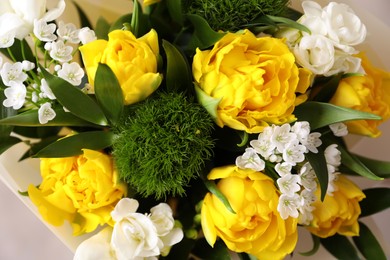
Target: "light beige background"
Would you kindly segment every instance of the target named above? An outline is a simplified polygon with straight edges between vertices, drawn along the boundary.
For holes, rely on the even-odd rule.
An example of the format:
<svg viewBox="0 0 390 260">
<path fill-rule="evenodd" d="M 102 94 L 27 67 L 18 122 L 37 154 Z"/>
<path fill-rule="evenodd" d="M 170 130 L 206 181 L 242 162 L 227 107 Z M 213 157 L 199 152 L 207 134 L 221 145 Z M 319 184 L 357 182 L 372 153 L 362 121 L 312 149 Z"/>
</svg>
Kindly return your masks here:
<svg viewBox="0 0 390 260">
<path fill-rule="evenodd" d="M 73 257 L 73 253 L 30 211 L 11 190 L 0 181 L 0 260 L 23 260 L 27 259 L 36 260 L 71 260 Z M 365 139 L 357 144 L 354 149 L 361 154 L 371 155 L 377 158 L 385 160 L 390 160 L 390 121 L 381 128 L 385 133 L 380 139 L 372 140 Z M 361 13 L 369 12 L 370 15 L 361 18 L 378 19 L 385 25 L 390 27 L 390 1 L 386 0 L 352 0 L 360 9 Z M 87 7 L 86 1 L 93 3 L 93 8 L 86 9 L 87 12 L 93 13 L 92 17 L 96 19 L 98 14 L 102 12 L 95 6 L 101 5 L 110 10 L 108 14 L 112 17 L 116 10 L 122 10 L 123 13 L 127 5 L 127 0 L 102 0 L 98 1 L 88 0 L 78 1 L 83 7 Z M 382 238 L 383 244 L 386 248 L 390 248 L 390 229 L 388 225 L 388 219 L 390 219 L 390 209 L 380 214 L 380 215 L 375 221 L 380 225 L 384 235 Z M 390 34 L 375 34 L 376 40 L 380 41 L 388 47 L 390 44 Z M 383 57 L 379 52 L 379 60 L 389 60 L 390 56 Z M 316 259 L 330 259 L 326 256 L 320 257 L 316 256 Z M 373 32 L 376 28 L 369 28 L 369 32 Z M 347 0 L 337 0 L 340 2 L 347 2 Z M 305 259 L 314 259 L 314 257 L 304 258 Z M 388 180 L 385 185 L 390 186 Z M 376 185 L 363 183 L 362 185 Z M 301 249 L 309 249 L 302 246 Z M 68 19 L 73 15 L 68 15 Z M 390 71 L 390 67 L 386 68 Z M 298 0 L 291 0 L 294 2 Z"/>
</svg>

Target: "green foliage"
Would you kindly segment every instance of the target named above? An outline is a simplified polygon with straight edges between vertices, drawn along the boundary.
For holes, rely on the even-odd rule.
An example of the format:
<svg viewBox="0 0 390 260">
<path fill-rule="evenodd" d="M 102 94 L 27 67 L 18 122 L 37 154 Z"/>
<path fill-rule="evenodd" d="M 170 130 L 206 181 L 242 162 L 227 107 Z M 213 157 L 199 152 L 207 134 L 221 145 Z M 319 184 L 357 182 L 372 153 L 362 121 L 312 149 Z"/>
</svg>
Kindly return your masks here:
<svg viewBox="0 0 390 260">
<path fill-rule="evenodd" d="M 366 198 L 360 202 L 361 210 L 362 211 L 360 217 L 363 217 L 378 213 L 379 212 L 389 208 L 390 206 L 390 188 L 369 188 L 371 189 L 366 189 L 363 191 L 366 196 Z"/>
<path fill-rule="evenodd" d="M 387 259 L 385 254 L 381 246 L 374 235 L 371 231 L 364 223 L 360 222 L 359 223 L 360 228 L 360 232 L 359 236 L 353 237 L 353 240 L 355 244 L 366 260 L 367 259 L 383 260 Z"/>
<path fill-rule="evenodd" d="M 200 105 L 188 101 L 182 94 L 174 93 L 156 93 L 154 96 L 137 105 L 124 124 L 118 127 L 118 136 L 113 143 L 113 154 L 118 170 L 120 178 L 130 184 L 143 196 L 149 196 L 153 195 L 157 198 L 163 198 L 169 194 L 176 195 L 184 195 L 188 182 L 199 175 L 206 161 L 210 159 L 212 154 L 213 141 L 211 137 L 213 122 L 206 112 Z"/>
<path fill-rule="evenodd" d="M 238 0 L 219 0 L 215 1 L 203 0 L 183 0 L 182 3 L 183 9 L 185 13 L 196 14 L 202 17 L 209 22 L 210 26 L 215 30 L 232 31 L 238 30 L 253 22 L 257 17 L 264 15 L 278 16 L 286 12 L 288 0 L 250 0 L 246 1 Z"/>
<path fill-rule="evenodd" d="M 325 248 L 331 254 L 338 259 L 345 259 L 352 260 L 357 259 L 355 260 L 361 259 L 358 257 L 358 253 L 356 249 L 350 240 L 345 236 L 339 235 L 337 234 L 335 235 L 327 238 L 321 239 L 321 243 Z"/>
</svg>

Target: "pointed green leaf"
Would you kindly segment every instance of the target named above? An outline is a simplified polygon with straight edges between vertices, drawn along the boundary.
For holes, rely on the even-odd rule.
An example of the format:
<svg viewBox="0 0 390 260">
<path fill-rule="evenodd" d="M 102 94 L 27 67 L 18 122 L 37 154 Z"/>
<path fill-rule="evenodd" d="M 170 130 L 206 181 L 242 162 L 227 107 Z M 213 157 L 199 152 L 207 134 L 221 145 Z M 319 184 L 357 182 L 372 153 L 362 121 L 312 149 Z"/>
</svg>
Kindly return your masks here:
<svg viewBox="0 0 390 260">
<path fill-rule="evenodd" d="M 342 164 L 354 172 L 362 176 L 372 180 L 383 180 L 383 178 L 377 176 L 365 165 L 355 156 L 348 151 L 343 145 L 338 145 L 337 149 L 341 152 L 341 160 Z"/>
<path fill-rule="evenodd" d="M 170 15 L 174 21 L 181 25 L 183 25 L 183 16 L 182 5 L 182 1 L 180 0 L 169 0 L 171 1 L 166 1 L 166 4 Z"/>
<path fill-rule="evenodd" d="M 353 155 L 358 159 L 377 176 L 384 178 L 390 178 L 390 162 L 387 162 L 379 160 L 372 159 L 357 155 Z"/>
<path fill-rule="evenodd" d="M 319 248 L 321 243 L 320 242 L 320 238 L 316 236 L 312 235 L 311 235 L 313 243 L 313 248 L 310 250 L 306 252 L 303 252 L 299 253 L 300 255 L 307 256 L 312 256 L 317 252 Z"/>
<path fill-rule="evenodd" d="M 314 153 L 310 152 L 306 154 L 306 157 L 309 162 L 313 168 L 314 170 L 320 185 L 321 191 L 321 201 L 323 201 L 327 192 L 328 184 L 328 177 L 329 179 L 326 161 L 322 147 L 318 147 L 318 153 Z"/>
<path fill-rule="evenodd" d="M 50 136 L 42 139 L 38 142 L 31 143 L 29 144 L 30 148 L 19 158 L 19 161 L 21 161 L 29 158 L 33 156 L 41 150 L 47 146 L 57 141 L 61 137 L 57 135 L 53 136 Z"/>
<path fill-rule="evenodd" d="M 13 131 L 15 133 L 21 136 L 38 139 L 56 135 L 61 131 L 63 127 L 61 126 L 54 126 L 36 127 L 32 127 L 16 126 Z"/>
<path fill-rule="evenodd" d="M 387 258 L 381 246 L 376 238 L 369 228 L 363 223 L 359 222 L 360 229 L 359 236 L 352 237 L 355 244 L 364 257 L 365 259 L 386 260 Z"/>
<path fill-rule="evenodd" d="M 235 212 L 233 208 L 231 206 L 229 202 L 225 196 L 218 188 L 215 183 L 215 182 L 208 180 L 204 180 L 205 185 L 207 189 L 219 199 L 225 206 L 228 210 L 234 214 L 235 214 Z"/>
<path fill-rule="evenodd" d="M 115 75 L 110 68 L 110 67 L 105 64 L 99 64 L 95 77 L 95 94 L 98 102 L 102 108 L 106 116 L 111 122 L 115 124 L 119 119 L 122 113 L 124 104 L 123 96 L 121 87 Z"/>
<path fill-rule="evenodd" d="M 219 33 L 214 31 L 209 25 L 205 19 L 197 15 L 193 14 L 187 14 L 186 17 L 193 25 L 194 27 L 194 33 L 192 36 L 190 44 L 189 42 L 189 47 L 191 50 L 195 50 L 196 48 L 203 49 L 207 48 L 213 45 L 224 36 L 224 33 Z"/>
<path fill-rule="evenodd" d="M 321 239 L 321 243 L 325 248 L 328 252 L 338 259 L 359 260 L 358 254 L 357 251 L 353 245 L 348 239 L 347 237 L 336 234 L 336 235 L 323 239 Z"/>
<path fill-rule="evenodd" d="M 90 132 L 84 132 L 66 137 L 59 140 L 47 146 L 34 155 L 34 157 L 39 158 L 51 158 L 68 157 L 77 155 L 82 154 L 82 149 L 86 149 L 99 150 L 111 146 L 115 135 L 111 132 L 101 131 L 92 131 Z"/>
<path fill-rule="evenodd" d="M 2 139 L 0 139 L 0 154 L 1 154 L 7 150 L 14 145 L 22 141 L 18 138 L 10 136 L 10 137 Z"/>
<path fill-rule="evenodd" d="M 369 216 L 389 208 L 390 206 L 390 188 L 369 188 L 371 189 L 367 189 L 363 190 L 363 191 L 366 196 L 367 197 L 360 202 L 361 212 L 362 210 L 360 217 L 362 217 Z"/>
<path fill-rule="evenodd" d="M 0 125 L 27 126 L 58 126 L 98 126 L 83 120 L 68 112 L 65 112 L 63 108 L 55 108 L 56 117 L 52 120 L 45 124 L 44 125 L 40 124 L 38 117 L 38 109 L 30 110 L 17 115 L 6 118 L 0 120 Z"/>
<path fill-rule="evenodd" d="M 310 124 L 312 130 L 316 129 L 332 124 L 345 121 L 354 120 L 366 120 L 364 119 L 373 120 L 380 120 L 381 117 L 373 114 L 333 105 L 328 103 L 317 102 L 313 102 L 309 101 L 311 102 L 306 102 L 296 107 L 294 111 L 294 115 L 298 118 L 299 121 L 308 121 Z"/>
<path fill-rule="evenodd" d="M 107 120 L 102 110 L 93 99 L 79 89 L 62 79 L 53 75 L 48 72 L 41 66 L 40 67 L 42 72 L 47 82 L 58 101 L 67 109 L 73 114 L 80 118 L 92 123 L 103 126 L 107 125 Z"/>
<path fill-rule="evenodd" d="M 108 40 L 108 34 L 110 30 L 111 25 L 109 23 L 104 17 L 99 17 L 97 21 L 96 27 L 94 31 L 95 31 L 97 38 L 100 39 Z"/>
<path fill-rule="evenodd" d="M 167 60 L 166 77 L 165 77 L 168 90 L 178 92 L 184 91 L 190 87 L 192 87 L 192 76 L 189 65 L 186 59 L 182 53 L 173 45 L 167 41 L 163 40 L 162 44 L 166 54 Z"/>
<path fill-rule="evenodd" d="M 131 21 L 131 30 L 133 34 L 137 37 L 139 37 L 140 17 L 141 16 L 140 14 L 142 11 L 138 2 L 138 0 L 133 0 L 133 9 Z"/>
<path fill-rule="evenodd" d="M 196 84 L 195 85 L 195 89 L 198 102 L 205 108 L 215 121 L 216 120 L 218 119 L 217 109 L 219 104 L 222 99 L 223 98 L 216 99 L 208 95 Z"/>
<path fill-rule="evenodd" d="M 305 26 L 295 21 L 288 18 L 276 16 L 267 15 L 265 16 L 271 20 L 271 21 L 280 25 L 286 26 L 292 28 L 309 33 L 310 35 L 311 33 L 311 31 Z"/>
</svg>

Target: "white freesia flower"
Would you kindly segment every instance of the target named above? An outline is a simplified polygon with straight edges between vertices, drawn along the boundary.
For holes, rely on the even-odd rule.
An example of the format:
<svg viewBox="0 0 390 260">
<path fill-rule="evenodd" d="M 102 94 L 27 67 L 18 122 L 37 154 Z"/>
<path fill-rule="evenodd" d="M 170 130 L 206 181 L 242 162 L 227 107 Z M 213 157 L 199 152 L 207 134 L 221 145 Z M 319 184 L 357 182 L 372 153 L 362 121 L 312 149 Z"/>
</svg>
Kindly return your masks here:
<svg viewBox="0 0 390 260">
<path fill-rule="evenodd" d="M 365 74 L 365 72 L 362 66 L 361 65 L 361 59 L 339 50 L 335 50 L 335 60 L 332 68 L 326 73 L 324 73 L 324 76 L 331 76 L 342 72 L 345 73 L 354 73 Z"/>
<path fill-rule="evenodd" d="M 331 2 L 323 9 L 325 14 L 328 31 L 328 37 L 335 42 L 336 46 L 341 49 L 348 53 L 352 54 L 353 49 L 347 47 L 353 46 L 357 45 L 361 43 L 365 40 L 367 33 L 366 27 L 361 21 L 360 19 L 348 5 L 341 3 Z"/>
<path fill-rule="evenodd" d="M 54 33 L 56 29 L 56 25 L 52 23 L 50 24 L 48 24 L 45 20 L 39 19 L 41 20 L 35 20 L 34 22 L 34 26 L 33 31 L 35 36 L 41 41 L 47 42 L 49 41 L 53 41 L 57 39 L 57 37 Z"/>
<path fill-rule="evenodd" d="M 295 193 L 291 196 L 290 196 L 286 194 L 282 194 L 279 198 L 279 202 L 277 208 L 278 212 L 279 212 L 282 219 L 286 219 L 290 216 L 294 218 L 298 218 L 299 214 L 298 210 L 301 206 L 302 205 L 302 201 L 299 195 Z"/>
<path fill-rule="evenodd" d="M 96 35 L 94 31 L 87 27 L 80 28 L 78 36 L 80 40 L 83 45 L 88 43 L 97 39 Z"/>
<path fill-rule="evenodd" d="M 42 19 L 47 22 L 52 21 L 58 18 L 63 12 L 65 8 L 65 0 L 58 0 L 57 4 L 54 8 L 48 9 L 47 0 L 0 0 L 0 35 L 5 35 L 11 32 L 15 33 L 15 37 L 21 40 L 33 31 L 33 25 L 34 21 Z"/>
<path fill-rule="evenodd" d="M 49 102 L 45 102 L 47 103 L 42 104 L 39 109 L 38 112 L 38 117 L 40 124 L 45 124 L 49 121 L 55 118 L 56 114 L 54 110 L 52 108 L 50 103 Z"/>
<path fill-rule="evenodd" d="M 61 40 L 59 40 L 56 42 L 51 43 L 50 48 L 50 57 L 62 63 L 69 62 L 71 59 L 72 61 L 72 55 L 73 49 L 71 46 L 65 45 L 65 43 Z"/>
<path fill-rule="evenodd" d="M 116 222 L 112 233 L 111 246 L 115 253 L 118 260 L 124 260 L 141 258 L 146 257 L 158 256 L 160 252 L 158 245 L 159 241 L 157 230 L 151 219 L 146 215 L 136 212 L 139 204 L 137 200 L 126 198 L 120 200 L 111 214 L 112 218 Z"/>
<path fill-rule="evenodd" d="M 293 141 L 287 144 L 283 152 L 282 156 L 284 161 L 294 166 L 297 164 L 295 163 L 303 162 L 305 158 L 304 154 L 306 151 L 306 147 L 300 144 L 299 143 L 297 139 L 294 140 L 296 141 Z"/>
<path fill-rule="evenodd" d="M 23 66 L 21 62 L 17 62 L 12 64 L 8 62 L 6 62 L 2 67 L 0 71 L 0 73 L 3 83 L 7 86 L 11 86 L 11 81 L 21 84 L 28 78 L 27 74 L 23 71 Z"/>
<path fill-rule="evenodd" d="M 329 125 L 329 126 L 334 135 L 339 137 L 344 136 L 346 136 L 348 134 L 348 130 L 347 126 L 343 123 L 337 123 Z"/>
<path fill-rule="evenodd" d="M 300 178 L 300 183 L 306 190 L 315 191 L 317 188 L 316 175 L 311 165 L 308 162 L 304 164 L 300 170 L 299 174 Z"/>
<path fill-rule="evenodd" d="M 2 35 L 0 35 L 0 48 L 6 48 L 10 47 L 14 44 L 15 40 L 15 33 L 13 32 L 9 32 Z"/>
<path fill-rule="evenodd" d="M 252 169 L 256 171 L 260 171 L 264 170 L 265 166 L 265 162 L 260 158 L 255 149 L 251 148 L 246 148 L 244 153 L 242 156 L 238 156 L 236 159 L 236 164 L 239 168 L 246 169 Z"/>
<path fill-rule="evenodd" d="M 57 31 L 58 36 L 63 40 L 66 42 L 68 42 L 76 44 L 80 42 L 79 33 L 79 29 L 72 23 L 68 23 L 66 24 L 62 21 L 60 21 L 59 24 Z"/>
<path fill-rule="evenodd" d="M 324 153 L 327 164 L 329 164 L 337 168 L 341 163 L 341 154 L 339 150 L 337 148 L 337 144 L 331 144 L 333 145 L 329 145 L 325 150 Z"/>
<path fill-rule="evenodd" d="M 291 174 L 292 166 L 291 164 L 284 162 L 282 163 L 277 163 L 275 166 L 275 170 L 279 175 L 280 176 L 282 177 L 286 175 Z"/>
<path fill-rule="evenodd" d="M 329 39 L 324 36 L 320 35 L 307 35 L 302 37 L 299 43 L 294 47 L 293 51 L 297 61 L 299 65 L 306 68 L 310 70 L 315 74 L 322 75 L 326 73 L 333 67 L 335 58 L 335 49 L 333 43 Z"/>
<path fill-rule="evenodd" d="M 73 62 L 71 63 L 65 63 L 61 66 L 63 67 L 57 71 L 59 77 L 67 81 L 73 85 L 78 87 L 81 83 L 82 79 L 84 76 L 84 71 L 77 62 Z"/>
<path fill-rule="evenodd" d="M 26 95 L 26 87 L 21 83 L 13 81 L 12 81 L 8 84 L 11 86 L 4 90 L 4 94 L 7 98 L 3 101 L 3 105 L 6 107 L 11 107 L 16 110 L 21 108 L 24 104 Z"/>
<path fill-rule="evenodd" d="M 323 18 L 323 10 L 321 6 L 317 3 L 313 1 L 303 1 L 302 6 L 304 14 L 298 21 L 300 23 L 308 27 L 312 34 L 326 35 L 327 33 L 327 25 Z"/>
<path fill-rule="evenodd" d="M 110 242 L 111 241 L 112 229 L 111 227 L 106 227 L 95 235 L 85 240 L 77 247 L 73 260 L 116 260 L 116 257 L 111 249 Z"/>
<path fill-rule="evenodd" d="M 298 175 L 294 174 L 287 174 L 282 177 L 277 179 L 277 182 L 280 192 L 287 195 L 292 196 L 301 189 L 300 185 L 298 183 L 300 182 L 300 178 Z"/>
<path fill-rule="evenodd" d="M 42 78 L 44 79 L 41 79 L 41 84 L 40 88 L 43 95 L 41 96 L 44 98 L 48 98 L 52 100 L 55 100 L 56 98 L 48 84 L 46 80 L 46 79 Z"/>
<path fill-rule="evenodd" d="M 291 128 L 292 127 L 288 124 L 284 124 L 281 126 L 275 126 L 273 129 L 273 133 L 271 139 L 272 143 L 275 145 L 278 152 L 283 153 L 286 148 L 287 145 L 292 142 L 297 141 L 297 137 L 295 133 L 290 132 Z"/>
</svg>

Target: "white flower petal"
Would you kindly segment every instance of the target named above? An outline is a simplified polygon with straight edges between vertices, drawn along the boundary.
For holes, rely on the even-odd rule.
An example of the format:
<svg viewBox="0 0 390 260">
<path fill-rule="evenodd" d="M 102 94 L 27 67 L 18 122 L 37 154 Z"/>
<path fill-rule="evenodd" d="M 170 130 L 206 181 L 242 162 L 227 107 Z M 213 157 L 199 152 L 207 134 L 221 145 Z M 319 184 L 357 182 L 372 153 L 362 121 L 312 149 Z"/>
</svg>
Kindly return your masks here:
<svg viewBox="0 0 390 260">
<path fill-rule="evenodd" d="M 112 227 L 107 227 L 98 233 L 90 238 L 85 240 L 77 247 L 73 260 L 116 260 L 116 257 L 112 253 L 110 244 L 112 232 Z"/>
</svg>

